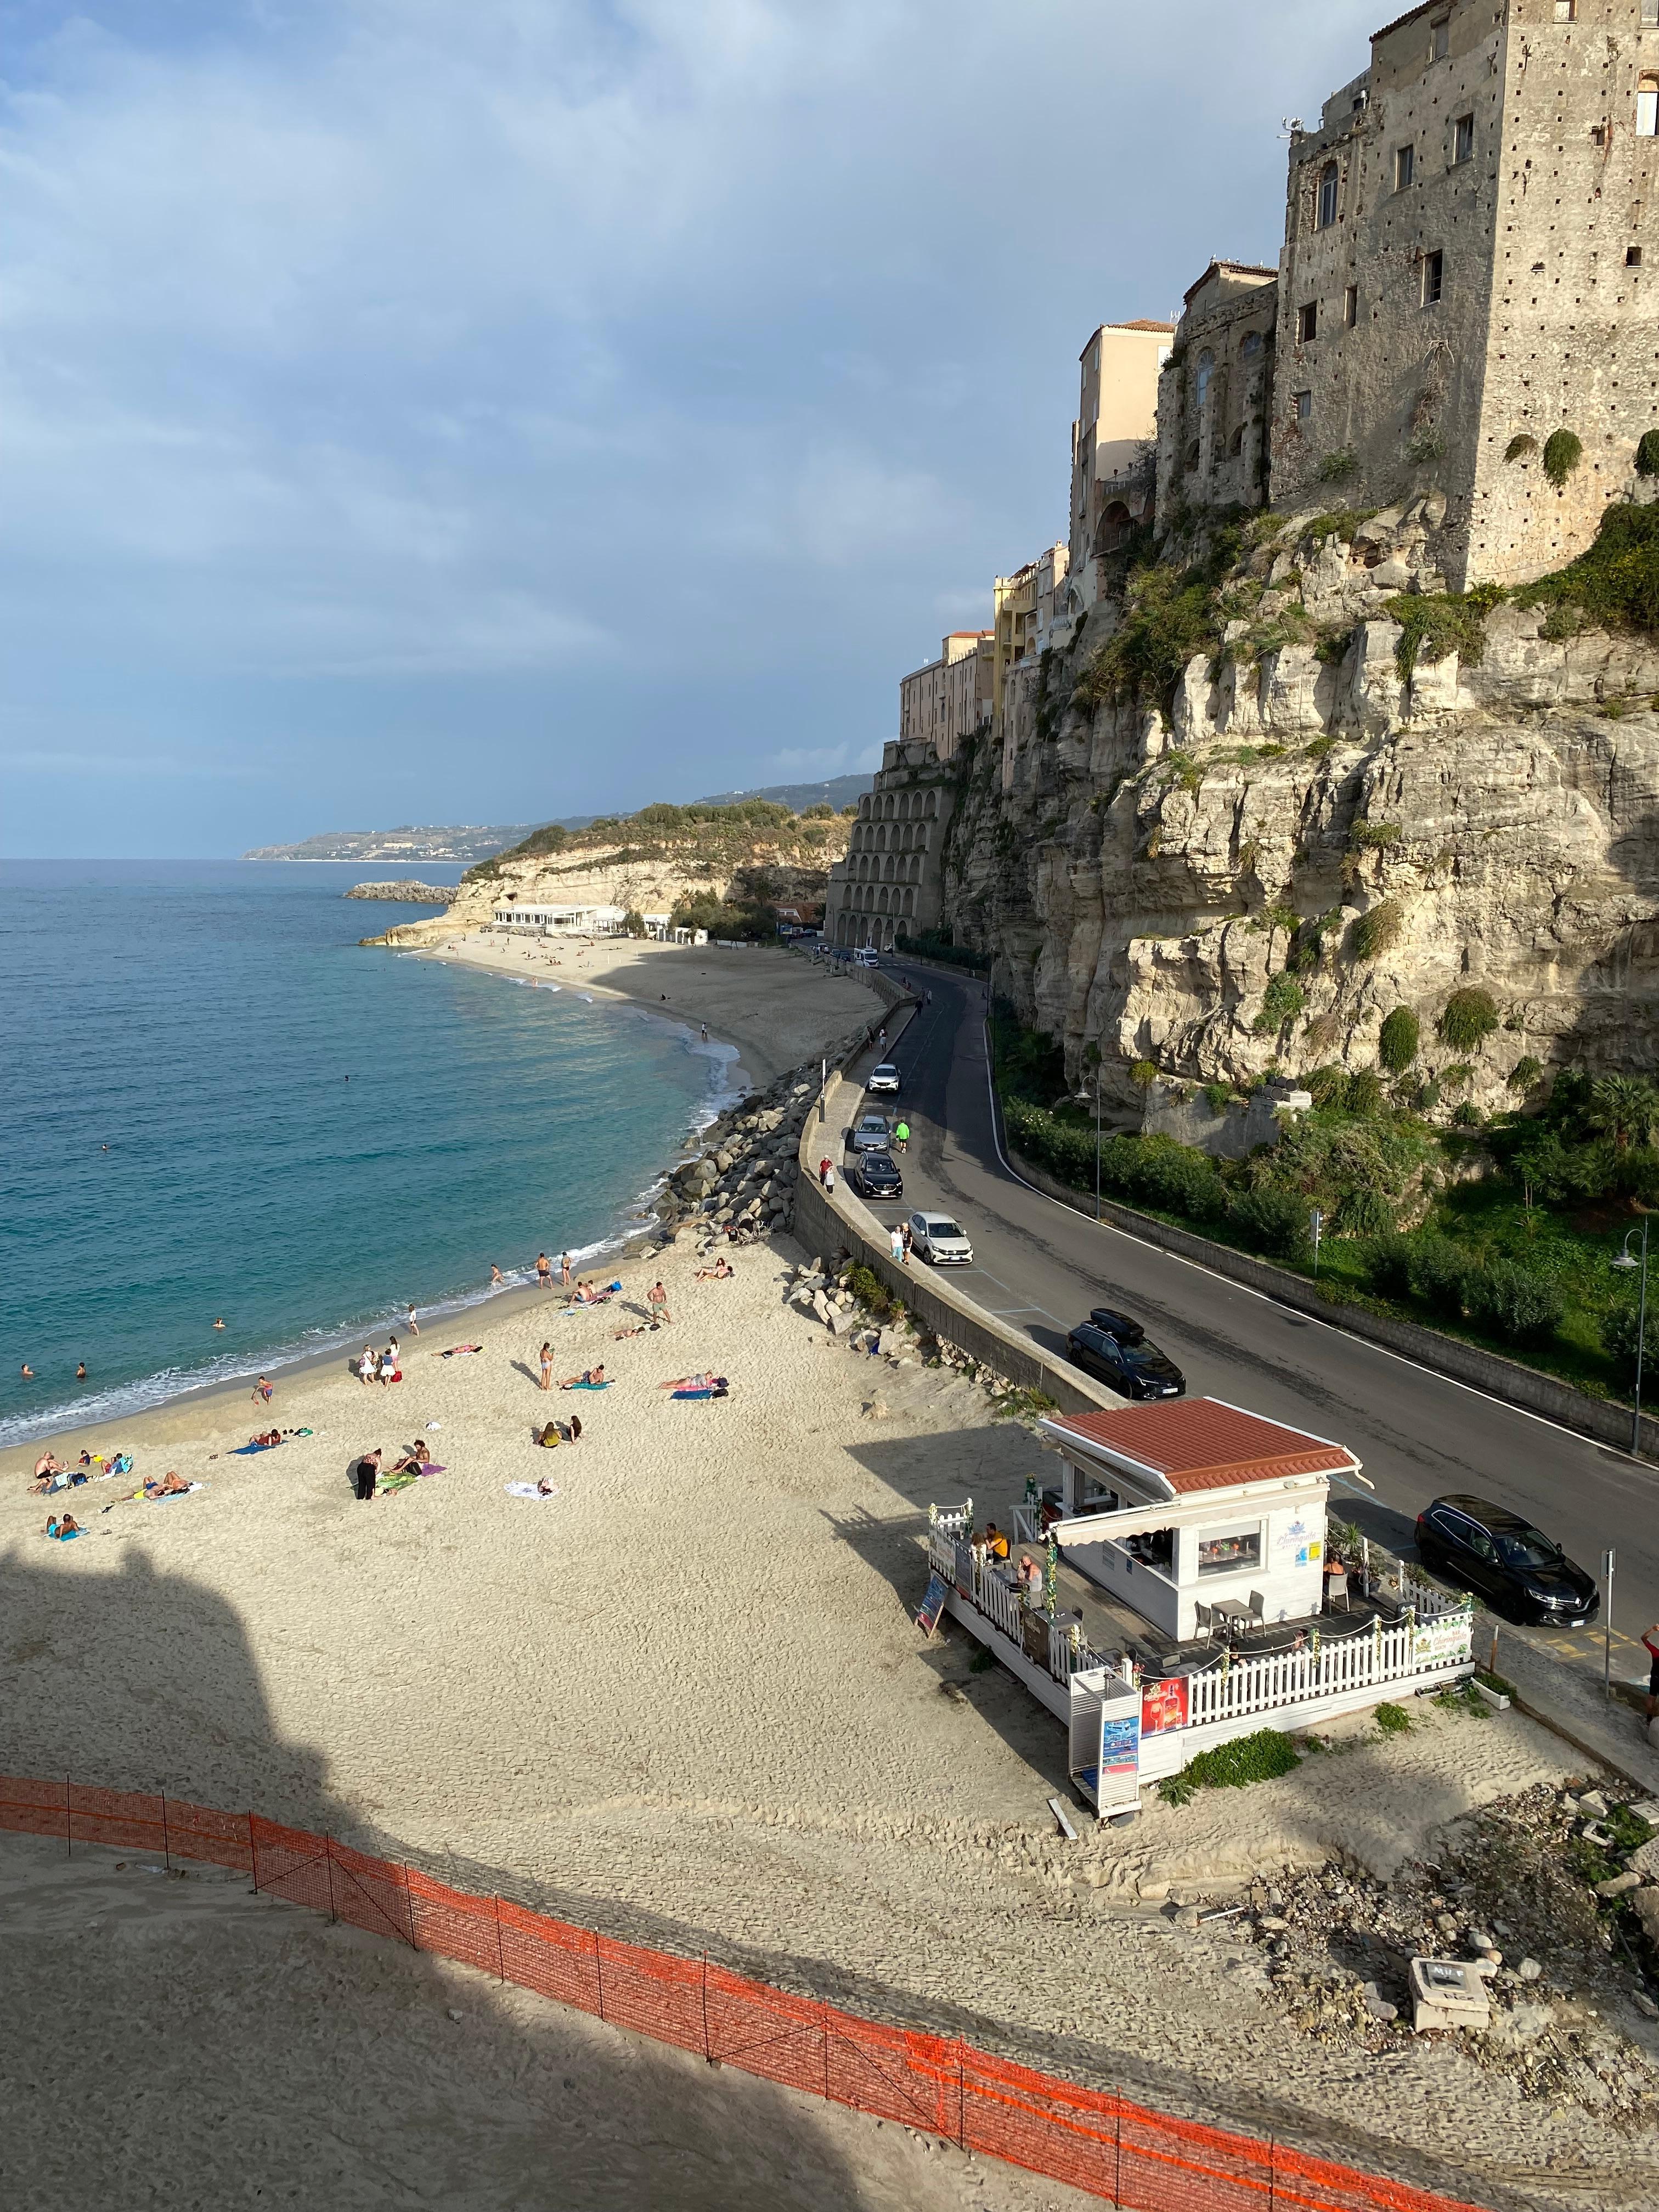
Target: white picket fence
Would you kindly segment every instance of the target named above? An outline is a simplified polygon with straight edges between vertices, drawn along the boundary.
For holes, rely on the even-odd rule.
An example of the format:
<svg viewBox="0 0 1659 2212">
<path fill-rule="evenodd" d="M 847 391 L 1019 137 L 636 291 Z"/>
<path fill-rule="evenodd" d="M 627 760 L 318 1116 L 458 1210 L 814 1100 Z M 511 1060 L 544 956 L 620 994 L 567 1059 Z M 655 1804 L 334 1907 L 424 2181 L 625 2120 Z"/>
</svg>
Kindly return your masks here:
<svg viewBox="0 0 1659 2212">
<path fill-rule="evenodd" d="M 975 1608 L 1024 1652 L 1026 1623 L 1032 1614 L 1020 1595 L 988 1560 L 964 1539 L 969 1511 L 938 1512 L 929 1529 L 929 1565 L 960 1591 L 969 1592 Z M 1085 1642 L 1076 1622 L 1047 1619 L 1046 1665 L 1051 1678 L 1063 1685 L 1073 1673 L 1100 1668 L 1109 1662 Z"/>
</svg>

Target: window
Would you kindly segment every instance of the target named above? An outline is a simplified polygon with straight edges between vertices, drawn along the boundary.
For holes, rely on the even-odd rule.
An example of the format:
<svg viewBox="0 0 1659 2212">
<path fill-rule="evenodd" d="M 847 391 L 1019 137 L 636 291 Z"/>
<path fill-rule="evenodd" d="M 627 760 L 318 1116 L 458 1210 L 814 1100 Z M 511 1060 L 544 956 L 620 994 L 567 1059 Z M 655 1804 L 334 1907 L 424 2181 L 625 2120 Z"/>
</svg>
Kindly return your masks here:
<svg viewBox="0 0 1659 2212">
<path fill-rule="evenodd" d="M 1437 61 L 1446 58 L 1449 51 L 1449 17 L 1443 17 L 1434 21 L 1431 26 L 1431 61 Z"/>
<path fill-rule="evenodd" d="M 1396 148 L 1395 156 L 1395 188 L 1396 191 L 1405 190 L 1412 185 L 1414 173 L 1414 145 L 1406 145 Z"/>
<path fill-rule="evenodd" d="M 1644 74 L 1638 81 L 1636 122 L 1636 135 L 1652 137 L 1659 135 L 1659 75 Z"/>
<path fill-rule="evenodd" d="M 1316 228 L 1322 229 L 1332 226 L 1337 222 L 1339 174 L 1337 164 L 1333 161 L 1325 166 L 1319 176 L 1316 204 Z"/>
<path fill-rule="evenodd" d="M 1297 331 L 1298 343 L 1311 343 L 1317 336 L 1317 301 L 1311 301 L 1297 308 Z"/>
<path fill-rule="evenodd" d="M 1244 358 L 1250 358 L 1259 354 L 1262 349 L 1263 340 L 1261 331 L 1254 330 L 1246 333 L 1241 343 L 1240 352 Z M 1656 0 L 1656 4 L 1659 4 L 1659 0 Z"/>
<path fill-rule="evenodd" d="M 1644 24 L 1659 24 L 1659 0 L 1641 0 L 1640 20 Z"/>
<path fill-rule="evenodd" d="M 1554 0 L 1554 20 L 1559 23 L 1570 23 L 1576 20 L 1577 0 Z"/>
<path fill-rule="evenodd" d="M 1297 421 L 1304 422 L 1310 418 L 1312 392 L 1306 390 L 1297 392 L 1293 396 L 1294 414 Z"/>
<path fill-rule="evenodd" d="M 1437 250 L 1424 255 L 1422 265 L 1422 303 L 1425 307 L 1437 303 L 1443 298 L 1443 257 L 1442 251 Z"/>
<path fill-rule="evenodd" d="M 1474 152 L 1474 120 L 1472 113 L 1455 118 L 1453 125 L 1452 161 L 1454 167 L 1472 160 Z"/>
<path fill-rule="evenodd" d="M 1207 349 L 1200 354 L 1197 361 L 1194 392 L 1197 407 L 1201 410 L 1206 403 L 1214 367 L 1213 354 Z"/>
<path fill-rule="evenodd" d="M 1632 246 L 1626 250 L 1626 267 L 1638 267 L 1642 264 L 1643 249 L 1638 246 Z M 1656 0 L 1656 4 L 1659 4 L 1659 0 Z"/>
<path fill-rule="evenodd" d="M 1357 325 L 1358 297 L 1358 286 L 1351 284 L 1346 288 L 1344 297 L 1343 319 L 1345 325 L 1351 328 Z"/>
<path fill-rule="evenodd" d="M 1234 429 L 1230 441 L 1228 450 L 1231 456 L 1237 457 L 1243 453 L 1245 431 L 1242 423 Z"/>
<path fill-rule="evenodd" d="M 1258 1571 L 1261 1562 L 1261 1535 L 1259 1523 L 1243 1528 L 1200 1533 L 1197 1548 L 1198 1572 L 1200 1576 Z"/>
</svg>

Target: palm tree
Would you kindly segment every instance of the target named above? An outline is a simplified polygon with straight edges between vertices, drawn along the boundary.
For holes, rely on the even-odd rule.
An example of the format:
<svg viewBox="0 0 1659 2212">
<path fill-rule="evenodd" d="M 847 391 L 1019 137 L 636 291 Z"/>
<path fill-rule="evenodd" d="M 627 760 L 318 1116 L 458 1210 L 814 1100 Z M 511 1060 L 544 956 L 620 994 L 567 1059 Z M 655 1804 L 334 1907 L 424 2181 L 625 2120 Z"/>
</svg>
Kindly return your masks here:
<svg viewBox="0 0 1659 2212">
<path fill-rule="evenodd" d="M 1646 1079 L 1609 1075 L 1592 1082 L 1587 1121 L 1592 1131 L 1611 1139 L 1616 1152 L 1626 1150 L 1632 1139 L 1650 1143 L 1656 1122 L 1659 1122 L 1659 1096 Z"/>
</svg>

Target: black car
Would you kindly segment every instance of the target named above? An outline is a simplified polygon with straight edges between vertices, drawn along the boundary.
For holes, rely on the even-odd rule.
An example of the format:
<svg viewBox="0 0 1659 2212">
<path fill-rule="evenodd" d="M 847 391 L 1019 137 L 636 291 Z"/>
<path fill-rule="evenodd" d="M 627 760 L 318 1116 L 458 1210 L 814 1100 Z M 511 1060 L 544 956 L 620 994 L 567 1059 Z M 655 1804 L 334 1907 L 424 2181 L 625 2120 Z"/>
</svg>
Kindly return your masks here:
<svg viewBox="0 0 1659 2212">
<path fill-rule="evenodd" d="M 1120 1345 L 1129 1346 L 1138 1346 L 1145 1340 L 1145 1331 L 1141 1325 L 1119 1310 L 1102 1306 L 1091 1310 L 1089 1316 L 1089 1323 L 1110 1336 Z"/>
<path fill-rule="evenodd" d="M 866 1199 L 894 1200 L 902 1198 L 903 1192 L 902 1176 L 890 1156 L 881 1151 L 860 1154 L 848 1173 L 848 1179 L 853 1188 Z"/>
<path fill-rule="evenodd" d="M 1589 1624 L 1598 1616 L 1601 1595 L 1594 1578 L 1565 1555 L 1559 1545 L 1513 1511 L 1472 1494 L 1452 1494 L 1437 1498 L 1417 1518 L 1416 1534 L 1419 1559 L 1430 1571 L 1457 1586 L 1467 1588 L 1526 1621 L 1573 1626 Z"/>
<path fill-rule="evenodd" d="M 1139 1401 L 1184 1395 L 1185 1378 L 1173 1363 L 1142 1334 L 1137 1343 L 1127 1344 L 1091 1321 L 1071 1330 L 1066 1341 L 1069 1360 L 1125 1397 Z"/>
</svg>

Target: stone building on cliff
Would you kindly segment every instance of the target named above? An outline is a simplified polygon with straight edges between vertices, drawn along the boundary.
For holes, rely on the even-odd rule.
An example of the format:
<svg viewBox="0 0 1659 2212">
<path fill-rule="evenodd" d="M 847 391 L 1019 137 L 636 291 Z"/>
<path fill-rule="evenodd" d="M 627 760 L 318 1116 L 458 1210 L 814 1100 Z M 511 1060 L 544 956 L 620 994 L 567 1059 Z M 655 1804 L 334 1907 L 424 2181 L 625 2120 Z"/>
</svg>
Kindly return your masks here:
<svg viewBox="0 0 1659 2212">
<path fill-rule="evenodd" d="M 1327 100 L 1316 126 L 1292 133 L 1279 290 L 1270 460 L 1274 507 L 1389 506 L 1436 487 L 1447 495 L 1441 566 L 1450 587 L 1522 581 L 1569 562 L 1592 540 L 1605 506 L 1632 489 L 1638 442 L 1659 421 L 1659 268 L 1644 265 L 1659 163 L 1659 0 L 1431 0 L 1373 34 L 1370 67 Z"/>
<path fill-rule="evenodd" d="M 916 936 L 940 927 L 943 902 L 942 852 L 958 793 L 956 777 L 931 740 L 889 742 L 872 792 L 861 799 L 846 857 L 830 868 L 823 931 L 826 940 L 842 951 L 866 945 L 890 951 L 899 936 Z"/>
</svg>

